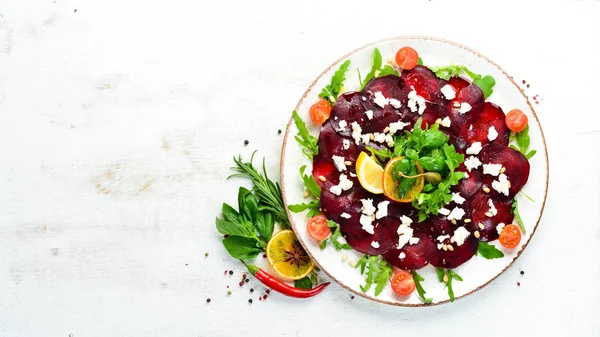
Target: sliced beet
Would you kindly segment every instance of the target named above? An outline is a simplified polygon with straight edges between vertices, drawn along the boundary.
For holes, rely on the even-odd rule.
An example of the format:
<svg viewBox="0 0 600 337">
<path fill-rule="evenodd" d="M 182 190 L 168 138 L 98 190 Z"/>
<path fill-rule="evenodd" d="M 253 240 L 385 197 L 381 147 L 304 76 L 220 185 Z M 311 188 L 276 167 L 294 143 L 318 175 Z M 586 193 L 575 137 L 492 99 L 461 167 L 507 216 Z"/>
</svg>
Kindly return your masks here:
<svg viewBox="0 0 600 337">
<path fill-rule="evenodd" d="M 399 100 L 406 100 L 409 91 L 406 87 L 403 80 L 397 76 L 393 75 L 389 75 L 387 76 L 375 78 L 367 83 L 362 91 L 363 95 L 367 97 L 367 99 L 364 104 L 367 109 L 381 109 L 381 107 L 374 102 L 374 97 L 376 92 L 381 92 L 385 98 L 393 98 Z"/>
<path fill-rule="evenodd" d="M 401 269 L 408 270 L 415 270 L 420 269 L 428 264 L 430 260 L 436 253 L 436 246 L 432 238 L 427 234 L 415 231 L 413 237 L 419 238 L 419 243 L 412 245 L 409 243 L 405 244 L 402 249 L 398 249 L 396 244 L 384 254 L 384 258 L 394 266 Z M 403 259 L 399 258 L 401 253 L 403 253 Z"/>
<path fill-rule="evenodd" d="M 320 201 L 323 214 L 329 219 L 341 224 L 347 221 L 347 219 L 341 217 L 341 214 L 345 212 L 351 215 L 351 219 L 354 217 L 359 218 L 362 211 L 362 205 L 359 199 L 365 199 L 370 197 L 368 192 L 361 188 L 354 188 L 339 196 L 338 196 L 325 189 L 321 191 Z"/>
<path fill-rule="evenodd" d="M 472 233 L 461 246 L 457 246 L 456 243 L 450 243 L 448 239 L 444 243 L 452 245 L 454 251 L 446 250 L 448 251 L 441 250 L 437 250 L 436 254 L 431 259 L 430 263 L 435 267 L 450 269 L 456 268 L 472 258 L 477 250 L 479 239 L 475 238 Z"/>
<path fill-rule="evenodd" d="M 480 240 L 485 241 L 492 241 L 498 238 L 497 227 L 498 223 L 503 223 L 508 224 L 512 223 L 514 216 L 511 212 L 511 201 L 504 199 L 501 200 L 494 198 L 492 194 L 487 194 L 482 192 L 478 192 L 470 198 L 471 214 L 471 222 L 466 225 L 470 232 L 479 231 L 480 235 Z M 492 217 L 488 217 L 490 208 L 489 201 L 492 201 L 498 213 Z M 483 229 L 478 225 L 483 224 Z"/>
<path fill-rule="evenodd" d="M 352 179 L 349 174 L 350 172 L 355 173 L 355 168 L 354 164 L 362 148 L 356 145 L 353 139 L 342 137 L 333 130 L 332 120 L 328 120 L 323 126 L 320 133 L 318 142 L 319 148 L 319 154 L 313 158 L 313 176 L 319 185 L 323 188 L 329 189 L 332 186 L 338 184 L 339 180 L 339 173 L 333 163 L 332 156 L 334 155 L 344 157 L 345 161 L 350 161 L 353 165 L 349 165 L 343 173 L 347 175 L 349 179 Z M 344 149 L 344 140 L 348 140 L 349 148 Z M 326 177 L 325 183 L 319 179 L 320 176 Z"/>
<path fill-rule="evenodd" d="M 505 115 L 500 107 L 487 101 L 483 106 L 483 109 L 477 120 L 475 120 L 468 128 L 465 124 L 461 133 L 461 137 L 467 140 L 469 144 L 476 142 L 480 142 L 483 144 L 492 143 L 508 146 L 510 131 L 506 126 L 505 121 Z M 493 141 L 488 140 L 488 130 L 493 126 L 498 134 L 497 138 Z"/>
<path fill-rule="evenodd" d="M 362 129 L 363 134 L 366 133 L 382 132 L 391 123 L 397 122 L 401 120 L 401 114 L 397 113 L 397 110 L 388 104 L 382 109 L 377 109 L 373 110 L 373 118 L 365 123 Z"/>
<path fill-rule="evenodd" d="M 355 250 L 361 253 L 371 255 L 380 255 L 386 252 L 398 242 L 398 237 L 397 230 L 401 220 L 389 216 L 382 219 L 373 221 L 374 229 L 374 233 L 371 234 L 364 230 L 360 222 L 360 216 L 353 216 L 340 224 L 340 229 L 343 236 L 351 247 Z M 374 247 L 372 242 L 377 242 L 378 246 Z"/>
<path fill-rule="evenodd" d="M 482 173 L 478 170 L 473 170 L 467 173 L 463 163 L 457 171 L 465 172 L 469 177 L 461 179 L 455 189 L 460 192 L 461 196 L 468 199 L 474 194 L 481 189 L 482 185 Z"/>
<path fill-rule="evenodd" d="M 476 84 L 471 84 L 468 86 L 463 88 L 457 93 L 456 97 L 447 104 L 448 115 L 451 122 L 450 129 L 453 134 L 461 135 L 465 126 L 472 124 L 479 118 L 483 108 L 485 98 L 481 89 Z M 461 107 L 463 103 L 469 104 L 470 110 L 464 113 L 461 113 Z"/>
<path fill-rule="evenodd" d="M 470 85 L 471 83 L 468 81 L 460 77 L 453 77 L 448 80 L 448 84 L 449 84 L 454 88 L 456 92 L 459 92 L 464 88 Z"/>
<path fill-rule="evenodd" d="M 367 121 L 367 115 L 364 113 L 366 110 L 363 104 L 362 95 L 360 92 L 349 92 L 341 95 L 338 98 L 332 109 L 329 121 L 334 124 L 333 129 L 339 134 L 347 137 L 351 136 L 352 130 L 351 124 L 356 121 L 361 126 Z M 339 122 L 343 120 L 348 124 L 342 131 L 339 127 Z"/>
<path fill-rule="evenodd" d="M 440 79 L 428 68 L 424 66 L 418 65 L 416 67 L 410 70 L 403 71 L 400 77 L 404 82 L 409 91 L 414 88 L 418 95 L 422 97 L 426 100 L 435 104 L 441 104 L 446 100 L 440 90 L 446 83 L 446 81 Z"/>
<path fill-rule="evenodd" d="M 512 148 L 493 143 L 484 146 L 479 154 L 480 161 L 484 164 L 501 164 L 505 169 L 504 173 L 510 182 L 509 195 L 507 196 L 498 192 L 492 188 L 492 182 L 500 179 L 496 177 L 485 174 L 483 176 L 483 183 L 492 189 L 493 193 L 497 195 L 501 198 L 508 198 L 512 199 L 520 190 L 527 183 L 530 169 L 530 164 L 525 156 Z"/>
<path fill-rule="evenodd" d="M 453 232 L 455 226 L 442 215 L 432 215 L 431 217 L 424 221 L 412 226 L 420 231 L 426 233 L 435 239 L 436 238 L 441 235 L 445 235 Z"/>
</svg>

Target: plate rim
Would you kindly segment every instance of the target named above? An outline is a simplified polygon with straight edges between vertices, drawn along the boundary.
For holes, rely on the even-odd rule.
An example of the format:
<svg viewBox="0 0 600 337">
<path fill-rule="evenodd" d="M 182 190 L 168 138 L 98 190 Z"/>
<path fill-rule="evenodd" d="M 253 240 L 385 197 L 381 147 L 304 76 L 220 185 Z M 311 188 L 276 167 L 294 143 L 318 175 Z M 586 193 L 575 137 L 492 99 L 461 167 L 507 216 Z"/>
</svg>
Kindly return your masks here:
<svg viewBox="0 0 600 337">
<path fill-rule="evenodd" d="M 483 284 L 462 295 L 455 297 L 455 301 L 463 298 L 474 293 L 487 286 L 501 275 L 514 264 L 532 240 L 543 216 L 548 193 L 549 175 L 549 156 L 546 141 L 541 123 L 533 106 L 521 87 L 517 83 L 507 72 L 496 63 L 489 58 L 477 51 L 459 43 L 445 39 L 435 37 L 411 35 L 407 36 L 397 36 L 383 39 L 366 44 L 351 51 L 339 58 L 321 72 L 305 91 L 295 107 L 297 111 L 317 82 L 321 78 L 334 67 L 352 55 L 371 46 L 385 42 L 395 40 L 427 40 L 449 44 L 465 50 L 474 54 L 488 62 L 502 72 L 505 77 L 517 88 L 525 100 L 531 110 L 536 122 L 539 127 L 545 154 L 546 177 L 544 193 L 540 213 L 529 239 L 523 246 L 511 262 L 492 278 Z M 288 207 L 285 185 L 281 183 L 281 191 L 284 204 L 291 228 L 295 232 L 298 239 L 305 250 L 318 267 L 331 279 L 345 289 L 364 298 L 377 302 L 389 305 L 404 307 L 431 307 L 451 302 L 447 299 L 434 303 L 422 303 L 414 304 L 388 301 L 353 289 L 334 277 L 324 268 L 320 264 L 314 257 L 307 248 L 301 236 L 299 236 L 291 212 Z M 280 158 L 280 181 L 284 182 L 284 168 L 285 164 L 284 160 L 287 144 L 289 137 L 290 127 L 293 122 L 293 118 L 291 116 L 286 127 Z"/>
</svg>

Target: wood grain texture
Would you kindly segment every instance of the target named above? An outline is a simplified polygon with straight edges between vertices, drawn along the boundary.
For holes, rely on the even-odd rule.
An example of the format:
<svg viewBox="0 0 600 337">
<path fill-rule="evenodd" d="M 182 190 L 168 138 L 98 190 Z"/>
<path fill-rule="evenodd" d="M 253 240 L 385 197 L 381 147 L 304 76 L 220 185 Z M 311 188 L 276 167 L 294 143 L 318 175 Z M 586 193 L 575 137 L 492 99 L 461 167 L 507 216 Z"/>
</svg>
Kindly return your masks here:
<svg viewBox="0 0 600 337">
<path fill-rule="evenodd" d="M 600 260 L 600 178 L 595 173 L 581 180 L 576 163 L 590 172 L 600 171 L 600 114 L 594 100 L 600 90 L 596 65 L 600 56 L 600 1 L 544 1 L 544 15 L 537 15 L 539 3 L 519 4 L 470 2 L 412 1 L 409 9 L 430 15 L 426 23 L 417 15 L 400 15 L 408 7 L 395 1 L 349 2 L 343 7 L 321 1 L 183 1 L 155 2 L 106 0 L 102 2 L 6 0 L 0 4 L 0 312 L 0 336 L 230 336 L 238 334 L 267 336 L 364 335 L 400 332 L 415 335 L 464 336 L 464 331 L 485 331 L 486 336 L 505 336 L 505 330 L 491 328 L 508 316 L 515 318 L 511 335 L 560 335 L 599 336 L 598 313 L 600 266 L 592 261 Z M 317 297 L 303 302 L 271 293 L 265 303 L 256 299 L 265 289 L 253 279 L 241 289 L 238 284 L 243 267 L 227 255 L 213 226 L 222 202 L 235 203 L 239 180 L 226 181 L 234 154 L 249 157 L 254 149 L 267 158 L 267 169 L 276 178 L 283 130 L 293 107 L 314 78 L 330 63 L 353 48 L 385 37 L 410 34 L 438 36 L 468 45 L 491 57 L 508 72 L 532 84 L 526 93 L 541 99 L 536 108 L 547 138 L 550 161 L 550 187 L 546 209 L 536 235 L 516 265 L 485 289 L 451 305 L 418 309 L 389 307 L 355 297 L 334 284 Z M 464 17 L 479 17 L 480 13 L 495 13 L 474 28 L 472 20 L 446 21 L 457 8 L 465 8 Z M 557 290 L 553 277 L 557 271 L 570 273 L 571 279 Z M 566 76 L 557 66 L 575 63 L 579 68 Z M 382 8 L 399 19 L 381 20 Z M 556 53 L 557 45 L 572 53 Z M 222 275 L 231 268 L 233 276 Z"/>
</svg>

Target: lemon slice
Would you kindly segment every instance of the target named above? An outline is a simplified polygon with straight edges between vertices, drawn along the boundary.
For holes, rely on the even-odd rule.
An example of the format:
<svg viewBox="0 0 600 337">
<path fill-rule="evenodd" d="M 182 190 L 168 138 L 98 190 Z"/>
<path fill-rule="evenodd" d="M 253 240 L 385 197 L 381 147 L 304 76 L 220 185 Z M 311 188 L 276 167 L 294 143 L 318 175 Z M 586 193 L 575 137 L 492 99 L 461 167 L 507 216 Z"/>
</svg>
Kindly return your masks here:
<svg viewBox="0 0 600 337">
<path fill-rule="evenodd" d="M 292 230 L 282 230 L 274 235 L 269 241 L 266 248 L 267 258 L 269 264 L 272 270 L 279 276 L 285 280 L 299 280 L 311 273 L 315 265 L 310 257 L 303 248 Z"/>
<path fill-rule="evenodd" d="M 362 187 L 368 191 L 375 194 L 381 194 L 384 192 L 383 187 L 383 168 L 376 163 L 367 153 L 361 152 L 356 162 L 356 171 L 358 179 Z"/>
</svg>

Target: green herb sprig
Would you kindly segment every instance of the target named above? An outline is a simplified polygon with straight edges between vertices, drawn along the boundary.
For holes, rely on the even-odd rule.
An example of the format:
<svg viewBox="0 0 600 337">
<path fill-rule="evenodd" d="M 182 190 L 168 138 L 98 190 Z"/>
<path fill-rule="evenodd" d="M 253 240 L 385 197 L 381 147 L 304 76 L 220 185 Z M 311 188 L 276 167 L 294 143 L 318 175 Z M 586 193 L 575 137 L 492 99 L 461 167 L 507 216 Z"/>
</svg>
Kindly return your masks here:
<svg viewBox="0 0 600 337">
<path fill-rule="evenodd" d="M 525 234 L 526 230 L 518 209 L 518 202 L 516 197 L 515 197 L 511 205 L 511 213 L 513 214 L 516 221 L 522 233 Z"/>
<path fill-rule="evenodd" d="M 338 96 L 343 86 L 343 84 L 346 79 L 345 75 L 348 70 L 351 62 L 350 60 L 346 60 L 334 74 L 331 79 L 330 84 L 326 85 L 318 96 L 328 101 L 332 106 L 336 101 Z"/>
<path fill-rule="evenodd" d="M 366 276 L 365 285 L 360 287 L 363 292 L 367 292 L 375 283 L 375 296 L 377 296 L 381 293 L 388 282 L 391 278 L 393 271 L 391 265 L 384 259 L 380 256 L 373 256 L 365 255 L 357 261 L 355 268 L 360 268 L 361 275 L 365 275 L 366 270 Z"/>
<path fill-rule="evenodd" d="M 361 90 L 365 87 L 366 84 L 374 78 L 379 77 L 390 75 L 394 75 L 399 76 L 398 71 L 388 64 L 383 65 L 383 61 L 382 58 L 381 53 L 378 48 L 374 48 L 373 53 L 373 62 L 371 70 L 366 76 L 363 81 L 360 76 L 360 71 L 359 74 L 359 79 Z"/>
<path fill-rule="evenodd" d="M 234 177 L 240 177 L 249 178 L 253 185 L 252 191 L 254 192 L 258 200 L 258 206 L 259 210 L 267 210 L 272 212 L 275 219 L 282 229 L 286 229 L 290 228 L 290 224 L 284 204 L 280 186 L 278 182 L 274 182 L 268 178 L 266 170 L 264 158 L 263 159 L 263 171 L 261 174 L 253 165 L 253 159 L 256 152 L 254 152 L 249 162 L 244 162 L 241 157 L 233 158 L 235 166 L 230 169 L 238 173 L 229 176 L 227 179 Z"/>
<path fill-rule="evenodd" d="M 515 139 L 517 146 L 513 145 L 510 145 L 511 148 L 520 152 L 529 160 L 535 155 L 537 151 L 533 150 L 529 151 L 530 142 L 529 129 L 529 125 L 522 131 L 517 133 L 511 132 L 511 139 Z"/>
<path fill-rule="evenodd" d="M 478 254 L 487 259 L 492 259 L 501 258 L 505 256 L 503 252 L 499 250 L 493 245 L 489 243 L 481 241 L 479 241 L 477 252 Z"/>
<path fill-rule="evenodd" d="M 436 268 L 437 275 L 440 282 L 445 283 L 445 288 L 447 288 L 448 293 L 450 301 L 453 302 L 455 298 L 454 293 L 452 286 L 452 282 L 454 278 L 455 280 L 459 281 L 463 281 L 462 277 L 460 276 L 452 270 L 450 269 L 445 270 L 442 268 Z"/>
<path fill-rule="evenodd" d="M 298 133 L 295 137 L 296 141 L 303 147 L 302 151 L 307 157 L 307 158 L 312 160 L 313 156 L 317 155 L 319 150 L 318 145 L 318 139 L 309 133 L 305 123 L 301 118 L 296 111 L 293 111 L 292 116 L 295 124 L 298 130 Z"/>
<path fill-rule="evenodd" d="M 327 224 L 331 231 L 331 236 L 323 240 L 320 245 L 320 249 L 326 249 L 327 242 L 331 242 L 334 247 L 336 251 L 345 250 L 350 250 L 353 248 L 346 243 L 342 243 L 338 241 L 338 240 L 341 235 L 339 224 L 331 220 L 327 220 Z"/>
<path fill-rule="evenodd" d="M 317 183 L 314 179 L 312 175 L 307 175 L 304 173 L 306 166 L 306 164 L 300 168 L 300 175 L 303 181 L 305 188 L 309 192 L 309 196 L 313 198 L 310 202 L 306 203 L 291 205 L 289 206 L 289 210 L 295 213 L 298 213 L 309 209 L 307 216 L 312 217 L 320 213 L 320 206 L 321 208 L 320 199 L 321 189 Z"/>
<path fill-rule="evenodd" d="M 472 79 L 474 84 L 478 86 L 482 91 L 486 99 L 493 93 L 493 88 L 496 82 L 494 78 L 490 75 L 483 76 L 475 73 L 469 70 L 466 66 L 460 65 L 448 65 L 450 66 L 433 67 L 429 67 L 436 75 L 438 77 L 443 79 L 448 80 L 452 77 L 457 76 L 464 72 L 466 74 Z"/>
<path fill-rule="evenodd" d="M 423 287 L 421 283 L 425 281 L 425 280 L 422 276 L 418 274 L 416 270 L 412 270 L 411 273 L 413 277 L 418 295 L 424 303 L 428 304 L 431 303 L 433 299 L 425 297 L 426 292 Z"/>
</svg>

